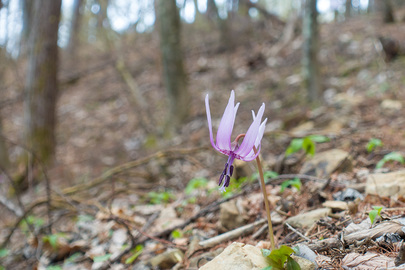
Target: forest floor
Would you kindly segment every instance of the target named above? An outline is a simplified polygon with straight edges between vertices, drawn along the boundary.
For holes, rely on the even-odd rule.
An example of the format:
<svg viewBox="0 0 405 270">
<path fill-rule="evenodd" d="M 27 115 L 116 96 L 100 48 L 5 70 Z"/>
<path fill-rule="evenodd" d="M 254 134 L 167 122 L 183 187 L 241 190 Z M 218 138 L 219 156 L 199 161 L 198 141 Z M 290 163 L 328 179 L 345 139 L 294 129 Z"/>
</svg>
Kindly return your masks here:
<svg viewBox="0 0 405 270">
<path fill-rule="evenodd" d="M 12 207 L 1 206 L 0 243 L 8 243 L 0 252 L 0 265 L 7 269 L 197 269 L 212 259 L 234 241 L 268 249 L 269 244 L 263 219 L 266 215 L 254 163 L 237 162 L 235 176 L 225 194 L 220 194 L 216 183 L 228 157 L 216 152 L 210 145 L 204 102 L 205 94 L 209 94 L 215 133 L 232 88 L 236 93 L 236 101 L 241 102 L 233 134 L 245 133 L 251 121 L 251 109 L 256 111 L 262 103 L 266 104 L 265 116 L 268 120 L 261 148 L 261 158 L 264 165 L 277 245 L 294 246 L 299 243 L 315 251 L 317 265 L 323 269 L 386 269 L 402 262 L 400 248 L 405 236 L 405 177 L 401 156 L 405 154 L 405 96 L 404 55 L 386 63 L 378 37 L 383 36 L 405 41 L 405 23 L 383 24 L 378 17 L 359 16 L 347 21 L 323 24 L 321 30 L 320 56 L 323 92 L 317 105 L 307 105 L 301 74 L 301 37 L 293 35 L 287 43 L 280 47 L 280 39 L 285 29 L 280 23 L 236 21 L 233 31 L 235 49 L 231 52 L 224 52 L 219 45 L 219 35 L 207 25 L 185 25 L 183 36 L 190 91 L 192 95 L 190 118 L 171 138 L 162 130 L 167 117 L 164 89 L 160 74 L 159 45 L 156 33 L 141 35 L 129 34 L 109 42 L 83 46 L 74 60 L 62 52 L 61 91 L 58 107 L 58 145 L 55 165 L 45 173 L 51 184 L 51 207 L 47 207 L 46 185 L 44 180 L 32 183 L 20 197 L 25 209 L 23 218 L 14 205 L 19 205 L 14 197 L 6 199 Z M 25 63 L 20 62 L 9 68 L 2 112 L 4 116 L 3 131 L 9 139 L 8 144 L 13 164 L 18 164 L 18 158 L 24 150 L 20 144 L 23 127 L 22 93 Z M 287 156 L 285 152 L 293 140 L 308 137 L 316 146 L 313 156 L 301 150 Z M 10 176 L 21 174 L 26 169 L 16 166 L 9 171 Z M 9 193 L 8 181 L 4 175 L 1 195 Z M 228 231 L 234 233 L 219 241 L 214 237 Z M 116 66 L 119 59 L 124 59 L 124 68 Z M 241 233 L 233 230 L 249 224 Z M 319 210 L 320 216 L 313 217 L 314 210 Z"/>
</svg>

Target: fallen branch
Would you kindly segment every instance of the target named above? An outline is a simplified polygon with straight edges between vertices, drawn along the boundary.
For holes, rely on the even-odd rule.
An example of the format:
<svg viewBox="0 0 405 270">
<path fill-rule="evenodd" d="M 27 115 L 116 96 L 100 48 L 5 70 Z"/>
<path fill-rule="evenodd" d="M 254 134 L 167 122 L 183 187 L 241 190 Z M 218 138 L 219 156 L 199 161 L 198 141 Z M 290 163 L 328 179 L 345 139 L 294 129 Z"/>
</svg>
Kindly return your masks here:
<svg viewBox="0 0 405 270">
<path fill-rule="evenodd" d="M 384 222 L 379 224 L 375 227 L 370 229 L 354 232 L 346 236 L 344 236 L 340 239 L 336 238 L 327 239 L 310 244 L 307 246 L 311 249 L 318 252 L 325 251 L 334 248 L 338 248 L 344 245 L 352 244 L 365 239 L 372 239 L 374 240 L 379 237 L 386 233 L 395 233 L 399 234 L 402 238 L 405 236 L 405 232 L 401 229 L 405 226 L 400 223 L 393 221 Z"/>
<path fill-rule="evenodd" d="M 203 241 L 199 242 L 199 245 L 204 248 L 209 248 L 217 245 L 220 243 L 228 241 L 239 237 L 246 234 L 251 233 L 254 229 L 257 226 L 265 224 L 267 221 L 267 219 L 262 219 L 260 220 L 255 222 L 238 228 L 233 230 Z"/>
</svg>

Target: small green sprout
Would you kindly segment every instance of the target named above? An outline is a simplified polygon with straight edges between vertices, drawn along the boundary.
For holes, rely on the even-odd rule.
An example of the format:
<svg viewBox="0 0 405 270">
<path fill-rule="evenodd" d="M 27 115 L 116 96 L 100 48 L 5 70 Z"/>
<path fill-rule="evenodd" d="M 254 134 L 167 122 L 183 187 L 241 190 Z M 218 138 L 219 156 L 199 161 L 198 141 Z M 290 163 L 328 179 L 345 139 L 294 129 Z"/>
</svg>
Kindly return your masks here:
<svg viewBox="0 0 405 270">
<path fill-rule="evenodd" d="M 284 181 L 281 185 L 281 190 L 279 191 L 283 192 L 284 192 L 284 191 L 287 187 L 291 186 L 295 187 L 298 191 L 300 191 L 302 184 L 299 178 L 295 178 L 292 180 L 288 180 Z"/>
<path fill-rule="evenodd" d="M 381 140 L 376 138 L 371 138 L 367 144 L 366 148 L 368 153 L 372 153 L 371 152 L 378 147 L 381 147 L 383 145 Z"/>
<path fill-rule="evenodd" d="M 157 192 L 151 191 L 153 192 L 149 192 L 147 195 L 151 204 L 157 204 L 168 203 L 172 198 L 173 200 L 174 196 L 171 192 L 166 191 L 162 192 Z"/>
<path fill-rule="evenodd" d="M 296 138 L 291 141 L 289 146 L 286 150 L 285 155 L 288 156 L 301 150 L 301 149 L 305 151 L 305 153 L 312 156 L 315 154 L 316 150 L 316 143 L 321 143 L 326 142 L 330 140 L 328 137 L 321 135 L 310 135 L 303 138 Z"/>
<path fill-rule="evenodd" d="M 143 245 L 137 245 L 133 250 L 132 248 L 131 253 L 133 253 L 130 257 L 126 259 L 125 264 L 131 264 L 140 256 L 143 251 L 144 248 Z"/>
<path fill-rule="evenodd" d="M 63 233 L 55 233 L 57 234 L 52 234 L 43 236 L 42 239 L 43 243 L 49 243 L 52 247 L 52 248 L 56 250 L 58 247 L 58 242 L 59 238 L 67 236 Z"/>
<path fill-rule="evenodd" d="M 94 262 L 104 262 L 108 260 L 112 255 L 112 254 L 107 253 L 107 254 L 99 256 L 95 256 L 93 259 Z"/>
<path fill-rule="evenodd" d="M 388 154 L 387 154 L 377 163 L 376 168 L 378 169 L 383 167 L 386 162 L 391 161 L 396 161 L 402 164 L 404 164 L 405 162 L 404 158 L 401 153 L 397 152 L 392 152 Z"/>
<path fill-rule="evenodd" d="M 369 213 L 369 217 L 372 225 L 374 224 L 375 219 L 377 216 L 381 217 L 381 214 L 380 214 L 383 207 L 379 206 L 373 206 L 373 211 L 372 209 Z"/>
<path fill-rule="evenodd" d="M 0 258 L 6 257 L 9 253 L 9 250 L 4 248 L 2 249 L 0 249 Z"/>
<path fill-rule="evenodd" d="M 177 230 L 172 231 L 171 235 L 173 239 L 181 238 L 183 235 L 183 234 L 180 230 L 176 229 Z"/>
<path fill-rule="evenodd" d="M 194 179 L 190 180 L 185 189 L 185 193 L 188 195 L 189 195 L 195 190 L 201 188 L 205 188 L 208 184 L 208 180 L 205 178 L 192 178 Z"/>
<path fill-rule="evenodd" d="M 287 246 L 283 245 L 278 249 L 274 249 L 270 251 L 271 250 L 264 249 L 261 250 L 264 257 L 265 256 L 269 266 L 261 270 L 285 270 L 283 269 L 292 270 L 299 270 L 301 269 L 297 262 L 293 259 L 291 258 L 291 254 L 295 253 L 295 251 L 291 248 Z"/>
</svg>

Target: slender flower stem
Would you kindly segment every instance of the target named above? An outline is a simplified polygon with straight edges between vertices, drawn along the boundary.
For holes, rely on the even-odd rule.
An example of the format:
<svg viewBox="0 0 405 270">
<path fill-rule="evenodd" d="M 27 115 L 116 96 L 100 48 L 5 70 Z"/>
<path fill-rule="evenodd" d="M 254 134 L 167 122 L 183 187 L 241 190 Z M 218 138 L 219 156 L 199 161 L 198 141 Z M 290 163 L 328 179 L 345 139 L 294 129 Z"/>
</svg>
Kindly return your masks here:
<svg viewBox="0 0 405 270">
<path fill-rule="evenodd" d="M 264 180 L 264 176 L 262 166 L 260 161 L 259 154 L 256 158 L 256 160 L 259 172 L 261 187 L 264 199 L 265 207 L 268 223 L 269 234 L 271 245 L 271 249 L 273 249 L 276 247 L 275 244 L 273 229 L 272 225 L 270 212 L 266 187 Z M 238 140 L 245 137 L 245 134 L 241 134 L 236 137 L 235 141 L 238 142 Z M 255 154 L 257 154 L 257 150 L 255 146 L 253 146 L 253 151 L 254 149 Z"/>
<path fill-rule="evenodd" d="M 276 248 L 275 243 L 273 230 L 270 212 L 266 187 L 264 180 L 263 170 L 261 164 L 259 156 L 257 156 L 256 159 L 257 164 L 259 172 L 260 178 L 261 187 L 263 194 L 264 200 L 268 223 L 269 234 L 271 245 L 271 249 L 275 249 Z M 253 148 L 255 153 L 257 152 L 256 148 L 254 146 Z"/>
</svg>

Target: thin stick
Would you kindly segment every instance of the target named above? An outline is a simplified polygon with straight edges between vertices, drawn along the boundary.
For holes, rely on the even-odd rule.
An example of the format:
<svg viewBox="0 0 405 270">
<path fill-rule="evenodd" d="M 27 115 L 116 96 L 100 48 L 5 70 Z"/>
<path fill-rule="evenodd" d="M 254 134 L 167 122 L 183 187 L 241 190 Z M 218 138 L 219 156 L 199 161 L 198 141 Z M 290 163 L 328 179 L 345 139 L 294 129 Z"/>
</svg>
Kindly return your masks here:
<svg viewBox="0 0 405 270">
<path fill-rule="evenodd" d="M 307 237 L 301 233 L 289 224 L 287 223 L 285 223 L 288 228 L 301 237 L 306 240 L 310 242 L 311 242 L 311 239 Z"/>
<path fill-rule="evenodd" d="M 266 213 L 268 222 L 269 234 L 271 245 L 271 249 L 275 249 L 276 248 L 275 243 L 273 230 L 270 212 L 269 206 L 267 193 L 266 190 L 266 184 L 265 186 L 263 171 L 260 160 L 259 155 L 256 158 L 256 160 L 259 172 L 260 178 L 261 187 L 263 194 L 265 206 Z M 257 151 L 256 147 L 252 147 L 256 155 Z"/>
</svg>

